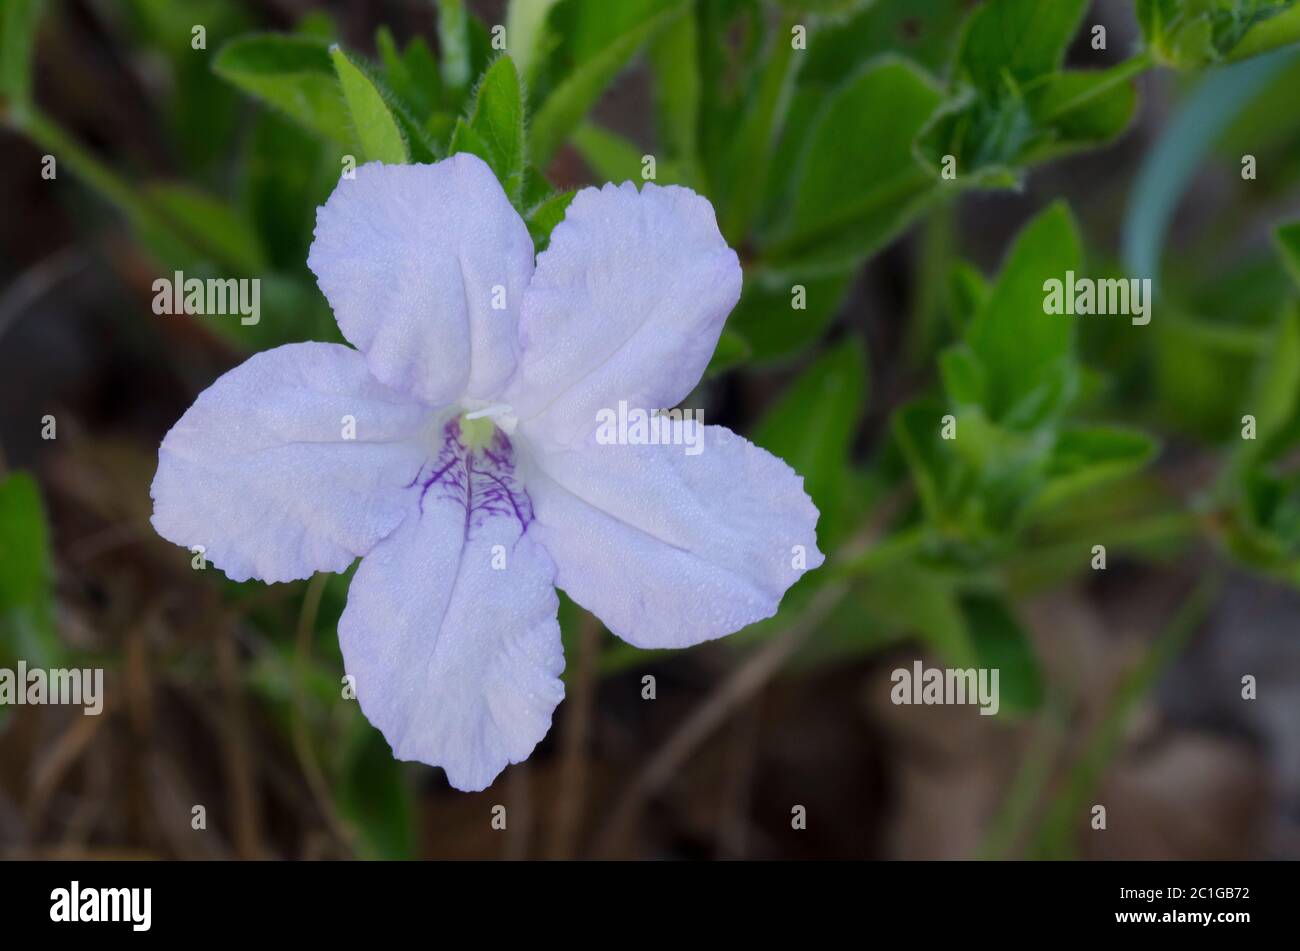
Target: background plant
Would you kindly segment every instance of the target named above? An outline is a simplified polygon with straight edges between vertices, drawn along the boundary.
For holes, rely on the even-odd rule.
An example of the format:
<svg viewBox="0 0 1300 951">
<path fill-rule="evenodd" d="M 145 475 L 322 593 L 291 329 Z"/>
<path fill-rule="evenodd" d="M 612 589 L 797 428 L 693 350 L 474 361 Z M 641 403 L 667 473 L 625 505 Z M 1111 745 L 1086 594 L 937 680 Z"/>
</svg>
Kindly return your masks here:
<svg viewBox="0 0 1300 951">
<path fill-rule="evenodd" d="M 340 339 L 305 263 L 315 212 L 349 162 L 429 162 L 466 150 L 489 163 L 541 249 L 572 195 L 577 159 L 596 181 L 642 180 L 652 158 L 656 182 L 684 184 L 708 196 L 745 269 L 744 290 L 696 402 L 754 379 L 780 391 L 739 421 L 748 435 L 799 470 L 821 512 L 822 546 L 833 558 L 789 594 L 778 616 L 733 638 L 735 650 L 798 667 L 845 663 L 917 639 L 949 664 L 1001 667 L 1004 717 L 1063 717 L 1020 617 L 1027 597 L 1086 577 L 1097 544 L 1114 557 L 1162 562 L 1205 540 L 1217 551 L 1202 586 L 1150 655 L 1164 660 L 1191 628 L 1223 566 L 1233 561 L 1288 586 L 1300 582 L 1300 405 L 1300 339 L 1294 282 L 1300 279 L 1300 226 L 1279 220 L 1274 244 L 1223 260 L 1224 235 L 1257 219 L 1219 223 L 1175 256 L 1162 253 L 1172 211 L 1195 169 L 1221 152 L 1235 166 L 1242 141 L 1267 172 L 1251 182 L 1254 203 L 1285 208 L 1300 176 L 1300 122 L 1284 107 L 1300 79 L 1300 7 L 1284 0 L 1135 0 L 1142 44 L 1123 55 L 1098 44 L 1087 0 L 779 0 L 511 0 L 500 23 L 484 22 L 462 0 L 436 0 L 436 32 L 398 40 L 390 28 L 344 43 L 339 22 L 321 10 L 268 32 L 241 3 L 134 0 L 105 14 L 131 45 L 152 50 L 168 80 L 161 111 L 180 174 L 163 182 L 93 152 L 42 109 L 31 80 L 35 41 L 64 12 L 32 0 L 9 0 L 0 21 L 0 93 L 6 126 L 54 156 L 100 201 L 92 214 L 119 214 L 158 273 L 261 277 L 264 320 L 211 324 L 238 351 L 305 339 Z M 348 579 L 315 579 L 290 604 L 247 608 L 261 635 L 247 670 L 250 687 L 280 722 L 321 802 L 353 850 L 366 855 L 409 855 L 414 839 L 410 779 L 360 717 L 337 703 L 338 652 L 333 633 Z M 1139 75 L 1183 89 L 1183 107 L 1149 152 L 1124 210 L 1122 249 L 1109 253 L 1065 202 L 1046 203 L 987 267 L 964 260 L 957 246 L 960 208 L 980 192 L 1025 189 L 1034 168 L 1116 142 L 1140 113 Z M 35 481 L 19 472 L 0 484 L 0 610 L 7 621 L 0 660 L 66 655 L 52 619 L 49 541 Z M 883 404 L 867 368 L 883 368 L 845 311 L 862 269 L 905 234 L 915 243 L 914 290 L 888 370 L 908 378 Z M 1067 272 L 1156 278 L 1157 319 L 1146 329 L 1115 320 L 1040 321 L 1043 279 Z M 652 147 L 615 130 L 595 112 L 633 63 L 646 64 L 654 108 Z M 989 854 L 1029 837 L 1040 855 L 1070 854 L 1075 817 L 1065 805 L 1031 818 L 1011 800 Z M 609 638 L 583 637 L 592 622 L 567 601 L 561 614 L 570 658 L 610 675 L 646 658 Z M 1213 479 L 1184 491 L 1169 489 L 1153 465 L 1169 442 L 1213 459 Z M 1082 801 L 1109 753 L 1102 727 L 1059 803 Z M 1256 417 L 1257 439 L 1240 439 L 1240 417 Z M 223 600 L 242 605 L 250 594 L 223 583 Z M 1122 720 L 1132 693 L 1120 695 L 1108 724 Z M 1149 688 L 1158 669 L 1141 668 L 1135 691 Z M 941 438 L 944 417 L 955 420 L 958 439 Z M 194 25 L 204 25 L 206 48 L 193 48 Z"/>
</svg>

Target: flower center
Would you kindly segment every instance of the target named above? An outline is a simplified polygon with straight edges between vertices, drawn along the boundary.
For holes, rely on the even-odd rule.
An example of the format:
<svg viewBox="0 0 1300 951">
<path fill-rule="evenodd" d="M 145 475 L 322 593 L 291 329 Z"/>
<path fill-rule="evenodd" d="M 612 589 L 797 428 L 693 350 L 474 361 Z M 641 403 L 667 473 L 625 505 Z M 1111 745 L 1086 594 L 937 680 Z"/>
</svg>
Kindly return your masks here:
<svg viewBox="0 0 1300 951">
<path fill-rule="evenodd" d="M 486 415 L 480 415 L 480 412 L 462 414 L 459 420 L 460 437 L 465 447 L 471 452 L 483 449 L 490 443 L 496 430 L 495 424 L 492 418 Z"/>
<path fill-rule="evenodd" d="M 465 536 L 468 540 L 491 519 L 502 517 L 517 521 L 522 533 L 533 519 L 532 503 L 517 476 L 514 449 L 508 437 L 493 418 L 475 410 L 447 420 L 443 428 L 441 444 L 436 454 L 427 461 L 407 487 L 419 491 L 419 511 L 423 516 L 427 505 L 452 503 L 463 507 L 465 515 Z"/>
</svg>

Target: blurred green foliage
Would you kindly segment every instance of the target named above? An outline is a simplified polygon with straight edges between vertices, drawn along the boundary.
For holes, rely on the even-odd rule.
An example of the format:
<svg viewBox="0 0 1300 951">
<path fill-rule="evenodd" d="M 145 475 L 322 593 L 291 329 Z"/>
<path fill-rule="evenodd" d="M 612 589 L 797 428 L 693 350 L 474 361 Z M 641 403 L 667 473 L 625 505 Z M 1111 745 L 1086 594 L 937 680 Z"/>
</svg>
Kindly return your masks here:
<svg viewBox="0 0 1300 951">
<path fill-rule="evenodd" d="M 98 158 L 41 111 L 30 84 L 41 2 L 7 0 L 0 15 L 0 89 L 5 124 L 49 151 L 123 216 L 161 268 L 260 275 L 266 321 L 214 325 L 248 350 L 300 339 L 339 339 L 305 263 L 316 210 L 352 162 L 430 162 L 464 150 L 485 159 L 542 249 L 572 197 L 547 180 L 560 151 L 571 148 L 600 179 L 640 179 L 653 157 L 657 182 L 687 185 L 708 196 L 745 269 L 743 292 L 706 377 L 774 368 L 793 375 L 753 428 L 752 438 L 796 468 L 821 512 L 819 536 L 832 561 L 793 588 L 777 616 L 732 639 L 743 648 L 792 623 L 830 582 L 849 582 L 799 662 L 825 663 L 917 636 L 952 664 L 1000 667 L 1006 715 L 1037 711 L 1050 691 L 1015 608 L 1023 593 L 1087 571 L 1095 544 L 1145 555 L 1204 533 L 1245 564 L 1300 585 L 1300 317 L 1290 279 L 1300 282 L 1300 223 L 1279 228 L 1275 248 L 1221 263 L 1213 248 L 1159 270 L 1168 219 L 1188 180 L 1225 138 L 1247 143 L 1270 168 L 1268 200 L 1300 180 L 1300 120 L 1277 118 L 1299 81 L 1300 6 L 1292 0 L 1134 0 L 1143 44 L 1119 63 L 1103 56 L 1081 0 L 510 0 L 501 36 L 459 0 L 435 0 L 437 35 L 399 40 L 383 25 L 373 37 L 373 58 L 341 45 L 337 24 L 317 11 L 286 33 L 255 32 L 244 5 L 220 0 L 184 5 L 136 0 L 114 7 L 115 26 L 140 48 L 160 52 L 173 79 L 166 115 L 184 181 L 137 181 Z M 1118 265 L 1088 250 L 1070 208 L 1053 203 L 1022 228 L 991 276 L 953 253 L 944 208 L 968 190 L 1021 188 L 1033 166 L 1117 140 L 1138 111 L 1136 77 L 1151 68 L 1199 69 L 1218 66 L 1151 154 L 1164 157 L 1138 178 L 1130 203 L 1125 264 L 1160 284 L 1159 318 L 1130 335 L 1043 313 L 1043 280 L 1069 271 L 1119 275 Z M 347 585 L 344 577 L 327 582 L 305 651 L 273 637 L 258 655 L 252 682 L 289 731 L 305 709 L 342 818 L 356 828 L 359 854 L 408 855 L 415 821 L 402 771 L 351 705 L 335 704 L 341 663 L 332 633 Z M 864 340 L 836 328 L 836 316 L 864 262 L 921 219 L 926 326 L 913 329 L 914 359 L 929 370 L 918 394 L 881 410 L 890 422 L 864 462 L 859 443 L 872 389 Z M 48 543 L 33 482 L 20 474 L 0 483 L 0 619 L 19 630 L 23 651 L 57 647 L 50 620 Z M 1189 500 L 1169 498 L 1144 471 L 1159 451 L 1155 428 L 1223 451 L 1215 490 Z M 657 142 L 649 149 L 600 124 L 590 113 L 639 53 L 647 62 Z M 641 654 L 609 646 L 599 666 L 613 671 Z M 191 24 L 206 24 L 208 48 L 193 48 Z M 1257 420 L 1253 441 L 1236 433 L 1244 413 Z M 564 601 L 566 644 L 579 611 Z"/>
</svg>

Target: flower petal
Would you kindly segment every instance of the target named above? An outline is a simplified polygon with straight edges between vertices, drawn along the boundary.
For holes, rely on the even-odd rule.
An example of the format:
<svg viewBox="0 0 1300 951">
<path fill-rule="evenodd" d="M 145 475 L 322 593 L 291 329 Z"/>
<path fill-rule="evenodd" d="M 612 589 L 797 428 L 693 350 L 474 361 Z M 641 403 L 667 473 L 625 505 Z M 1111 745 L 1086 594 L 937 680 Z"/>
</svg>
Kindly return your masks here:
<svg viewBox="0 0 1300 951">
<path fill-rule="evenodd" d="M 488 166 L 478 157 L 462 152 L 437 164 L 391 166 L 373 162 L 356 169 L 355 178 L 341 180 L 319 213 L 308 261 L 345 337 L 366 355 L 368 365 L 379 380 L 437 407 L 466 396 L 485 400 L 497 396 L 517 363 L 517 311 L 533 269 L 533 246 L 526 227 Z"/>
<path fill-rule="evenodd" d="M 538 539 L 557 563 L 556 583 L 579 604 L 596 614 L 614 634 L 641 648 L 679 648 L 720 637 L 774 614 L 785 591 L 806 571 L 823 563 L 814 532 L 818 513 L 802 486 L 803 480 L 786 463 L 723 427 L 708 426 L 698 455 L 687 455 L 684 445 L 587 445 L 584 449 L 537 453 L 526 479 L 535 508 Z"/>
<path fill-rule="evenodd" d="M 449 422 L 452 441 L 422 477 L 419 509 L 363 560 L 353 580 L 338 630 L 344 658 L 365 715 L 383 732 L 397 757 L 443 767 L 453 787 L 476 791 L 489 785 L 507 764 L 524 760 L 549 729 L 553 710 L 563 697 L 563 661 L 552 560 L 534 538 L 530 503 L 515 479 L 510 447 L 499 434 L 488 452 L 468 455 Z"/>
<path fill-rule="evenodd" d="M 188 548 L 203 545 L 206 558 L 235 580 L 285 581 L 309 577 L 314 571 L 341 571 L 397 526 L 407 512 L 404 489 L 429 453 L 422 435 L 430 417 L 427 408 L 373 380 L 360 353 L 340 345 L 302 342 L 259 353 L 222 376 L 203 392 L 164 438 L 151 494 L 154 501 L 153 525 L 161 536 Z M 346 438 L 350 418 L 354 421 L 355 438 Z"/>
<path fill-rule="evenodd" d="M 669 408 L 680 402 L 698 382 L 714 350 L 724 321 L 740 295 L 741 272 L 736 254 L 724 243 L 710 202 L 687 189 L 646 184 L 639 193 L 631 182 L 578 192 L 556 229 L 524 296 L 520 321 L 521 354 L 518 372 L 505 397 L 535 439 L 545 437 L 556 445 L 575 446 L 595 427 L 595 413 L 622 400 L 644 409 Z"/>
</svg>

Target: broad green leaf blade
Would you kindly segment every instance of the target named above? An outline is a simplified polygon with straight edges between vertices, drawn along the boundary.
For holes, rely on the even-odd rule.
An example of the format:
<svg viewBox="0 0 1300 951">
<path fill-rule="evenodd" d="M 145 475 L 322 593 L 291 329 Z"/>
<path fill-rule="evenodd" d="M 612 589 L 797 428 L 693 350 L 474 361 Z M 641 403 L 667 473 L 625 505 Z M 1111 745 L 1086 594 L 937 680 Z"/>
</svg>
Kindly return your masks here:
<svg viewBox="0 0 1300 951">
<path fill-rule="evenodd" d="M 840 269 L 827 274 L 794 270 L 769 273 L 759 272 L 747 277 L 739 302 L 728 322 L 751 343 L 753 359 L 758 362 L 784 361 L 794 358 L 822 337 L 845 299 L 854 271 Z"/>
<path fill-rule="evenodd" d="M 31 476 L 18 471 L 0 481 L 0 658 L 8 667 L 20 658 L 33 666 L 50 667 L 64 652 L 54 632 L 50 548 L 45 515 L 38 488 Z"/>
<path fill-rule="evenodd" d="M 386 26 L 381 26 L 376 33 L 376 45 L 384 70 L 385 79 L 397 97 L 406 104 L 417 119 L 425 120 L 437 110 L 441 100 L 441 82 L 436 61 L 423 38 L 418 36 L 409 42 L 405 51 L 400 54 L 391 33 Z"/>
<path fill-rule="evenodd" d="M 688 170 L 686 182 L 698 188 L 703 186 L 700 173 L 698 131 L 702 91 L 699 64 L 698 26 L 693 7 L 688 7 L 661 31 L 650 43 L 649 54 L 654 71 L 656 104 L 659 128 L 669 156 Z"/>
<path fill-rule="evenodd" d="M 832 551 L 847 527 L 839 515 L 852 442 L 866 408 L 867 372 L 865 357 L 856 341 L 849 339 L 811 364 L 767 412 L 754 431 L 752 441 L 788 462 L 804 479 L 804 487 L 821 512 L 819 534 L 824 548 Z"/>
<path fill-rule="evenodd" d="M 338 808 L 344 817 L 358 832 L 357 846 L 359 857 L 367 859 L 400 860 L 412 858 L 416 834 L 415 801 L 407 779 L 405 765 L 393 757 L 381 734 L 370 726 L 358 713 L 346 741 L 341 768 L 342 774 L 337 793 Z"/>
<path fill-rule="evenodd" d="M 1275 241 L 1288 273 L 1300 288 L 1300 221 L 1278 227 L 1275 233 Z"/>
<path fill-rule="evenodd" d="M 1018 234 L 986 303 L 967 329 L 967 343 L 988 374 L 991 416 L 996 420 L 1043 383 L 1050 376 L 1060 372 L 1061 363 L 1073 353 L 1074 317 L 1044 312 L 1046 280 L 1066 281 L 1068 271 L 1079 272 L 1081 265 L 1080 240 L 1072 216 L 1064 204 L 1056 203 L 1033 220 Z"/>
<path fill-rule="evenodd" d="M 1059 69 L 1066 50 L 1088 5 L 1087 0 L 990 0 L 971 14 L 962 41 L 958 60 L 965 75 L 978 89 L 988 92 L 1005 88 L 1008 77 L 1019 85 Z"/>
<path fill-rule="evenodd" d="M 826 101 L 809 134 L 795 174 L 789 219 L 768 244 L 765 253 L 780 261 L 798 261 L 828 243 L 844 264 L 851 264 L 895 234 L 920 207 L 921 201 L 934 189 L 934 177 L 917 162 L 912 151 L 913 142 L 925 120 L 939 102 L 941 96 L 934 82 L 917 68 L 901 60 L 887 59 L 871 64 L 840 86 Z"/>
<path fill-rule="evenodd" d="M 861 584 L 864 589 L 862 611 L 870 621 L 902 634 L 915 637 L 939 656 L 946 665 L 963 669 L 975 666 L 979 660 L 968 624 L 950 578 L 909 560 L 869 574 Z"/>
<path fill-rule="evenodd" d="M 257 117 L 247 141 L 240 179 L 241 202 L 265 248 L 268 261 L 277 268 L 288 269 L 299 268 L 306 259 L 314 228 L 316 208 L 325 201 L 337 181 L 342 167 L 335 149 L 277 111 L 265 110 Z"/>
<path fill-rule="evenodd" d="M 472 44 L 470 15 L 465 8 L 463 0 L 437 0 L 438 14 L 438 35 L 440 44 L 442 79 L 449 92 L 458 100 L 468 88 L 472 78 Z"/>
<path fill-rule="evenodd" d="M 260 239 L 254 228 L 237 210 L 221 200 L 194 187 L 182 184 L 169 183 L 149 186 L 144 190 L 147 197 L 173 221 L 182 226 L 186 232 L 201 237 L 204 247 L 211 248 L 218 262 L 238 269 L 243 277 L 258 276 L 266 262 Z"/>
<path fill-rule="evenodd" d="M 940 372 L 948 398 L 957 408 L 984 406 L 988 401 L 989 386 L 986 370 L 966 345 L 960 344 L 943 351 L 939 358 Z"/>
<path fill-rule="evenodd" d="M 1294 0 L 1282 0 L 1290 6 L 1267 18 L 1261 19 L 1252 24 L 1239 42 L 1234 45 L 1227 55 L 1228 61 L 1233 62 L 1256 56 L 1279 48 L 1293 46 L 1300 42 L 1300 5 L 1296 5 Z"/>
<path fill-rule="evenodd" d="M 918 142 L 918 152 L 937 170 L 949 155 L 955 160 L 957 180 L 969 187 L 1007 188 L 1020 185 L 1023 165 L 1111 141 L 1126 128 L 1135 110 L 1136 96 L 1131 77 L 1149 64 L 1138 56 L 1106 71 L 1058 73 L 1058 69 L 1087 5 L 1083 0 L 1041 3 L 1036 0 L 992 0 L 972 13 L 957 58 L 957 77 L 971 86 L 960 90 L 930 122 Z"/>
<path fill-rule="evenodd" d="M 1148 50 L 1158 62 L 1179 69 L 1199 69 L 1218 63 L 1240 60 L 1300 41 L 1300 8 L 1291 0 L 1137 0 L 1135 10 Z"/>
<path fill-rule="evenodd" d="M 559 147 L 597 101 L 615 77 L 642 46 L 660 29 L 670 22 L 686 5 L 685 0 L 678 0 L 668 5 L 650 4 L 648 15 L 606 43 L 602 49 L 583 61 L 551 90 L 533 116 L 528 152 L 533 163 L 543 169 Z"/>
<path fill-rule="evenodd" d="M 875 0 L 861 5 L 860 10 L 849 19 L 824 24 L 810 34 L 807 61 L 801 73 L 802 78 L 833 82 L 850 73 L 861 63 L 884 52 L 898 52 L 927 69 L 937 72 L 946 67 L 951 59 L 971 7 L 967 0 Z"/>
<path fill-rule="evenodd" d="M 509 0 L 506 16 L 506 33 L 509 52 L 521 76 L 527 79 L 530 75 L 543 51 L 542 47 L 546 31 L 546 20 L 558 0 Z"/>
<path fill-rule="evenodd" d="M 379 161 L 391 164 L 405 164 L 409 159 L 408 149 L 397 120 L 371 76 L 339 46 L 335 45 L 330 50 L 335 69 L 365 161 Z"/>
<path fill-rule="evenodd" d="M 1084 428 L 1070 428 L 1061 432 L 1051 452 L 1046 473 L 1047 481 L 1032 503 L 1033 513 L 1044 512 L 1065 502 L 1083 492 L 1110 481 L 1137 472 L 1153 459 L 1158 449 L 1156 440 L 1140 431 L 1111 426 L 1097 426 Z"/>
<path fill-rule="evenodd" d="M 523 90 L 518 74 L 510 57 L 502 56 L 486 71 L 479 84 L 475 104 L 469 123 L 487 152 L 486 159 L 513 203 L 518 206 L 524 186 L 525 144 Z"/>
<path fill-rule="evenodd" d="M 452 155 L 462 152 L 466 152 L 476 155 L 486 162 L 490 162 L 491 154 L 487 145 L 465 118 L 457 119 L 450 141 L 447 154 Z"/>
<path fill-rule="evenodd" d="M 772 36 L 752 96 L 715 177 L 721 207 L 720 222 L 722 232 L 730 244 L 737 244 L 744 240 L 760 210 L 772 157 L 789 103 L 800 61 L 796 56 L 790 34 L 795 18 L 787 16 Z"/>
<path fill-rule="evenodd" d="M 5 0 L 0 13 L 0 113 L 7 112 L 22 113 L 31 102 L 32 58 L 37 28 L 41 12 L 41 0 Z"/>
<path fill-rule="evenodd" d="M 1056 74 L 1037 88 L 1028 98 L 1030 114 L 1038 122 L 1050 130 L 1050 139 L 1039 151 L 1031 153 L 1026 160 L 1040 160 L 1049 155 L 1054 157 L 1074 149 L 1104 145 L 1114 140 L 1127 128 L 1136 110 L 1137 95 L 1127 66 L 1108 71 L 1069 71 Z"/>
<path fill-rule="evenodd" d="M 583 122 L 572 134 L 571 143 L 598 180 L 619 183 L 626 181 L 640 181 L 644 153 L 637 145 L 624 137 L 590 122 Z"/>
<path fill-rule="evenodd" d="M 751 355 L 752 349 L 748 341 L 734 330 L 724 328 L 719 338 L 718 343 L 705 371 L 706 378 L 718 376 L 744 363 Z"/>
<path fill-rule="evenodd" d="M 286 114 L 312 131 L 344 146 L 352 146 L 347 107 L 340 94 L 327 43 L 314 37 L 274 34 L 253 34 L 230 41 L 218 53 L 213 63 L 216 74 L 243 91 Z"/>
<path fill-rule="evenodd" d="M 962 598 L 961 607 L 980 668 L 999 671 L 998 688 L 1000 711 L 1013 715 L 1030 712 L 1040 707 L 1044 696 L 1043 675 L 1030 639 L 1005 602 L 991 595 L 968 595 Z"/>
</svg>

